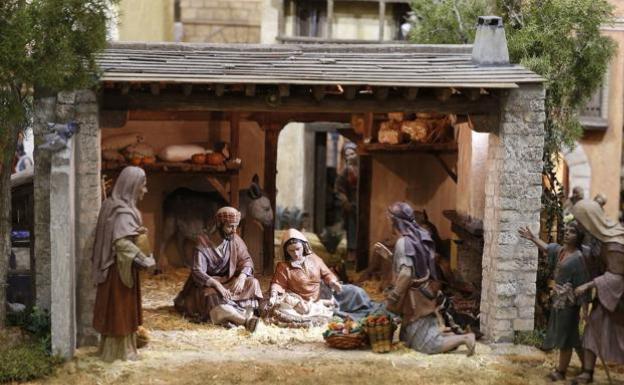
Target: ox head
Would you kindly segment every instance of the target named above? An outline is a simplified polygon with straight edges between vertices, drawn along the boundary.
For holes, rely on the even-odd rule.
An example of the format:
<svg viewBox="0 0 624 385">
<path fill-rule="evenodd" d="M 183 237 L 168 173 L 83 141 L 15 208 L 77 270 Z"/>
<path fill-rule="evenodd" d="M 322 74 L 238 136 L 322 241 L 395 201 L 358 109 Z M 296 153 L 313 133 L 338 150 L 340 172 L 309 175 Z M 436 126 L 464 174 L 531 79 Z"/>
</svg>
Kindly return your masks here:
<svg viewBox="0 0 624 385">
<path fill-rule="evenodd" d="M 271 203 L 267 196 L 264 194 L 259 184 L 259 179 L 257 175 L 254 175 L 252 182 L 249 188 L 248 193 L 250 200 L 247 210 L 249 216 L 263 225 L 268 226 L 273 223 L 274 215 L 271 205 Z"/>
</svg>

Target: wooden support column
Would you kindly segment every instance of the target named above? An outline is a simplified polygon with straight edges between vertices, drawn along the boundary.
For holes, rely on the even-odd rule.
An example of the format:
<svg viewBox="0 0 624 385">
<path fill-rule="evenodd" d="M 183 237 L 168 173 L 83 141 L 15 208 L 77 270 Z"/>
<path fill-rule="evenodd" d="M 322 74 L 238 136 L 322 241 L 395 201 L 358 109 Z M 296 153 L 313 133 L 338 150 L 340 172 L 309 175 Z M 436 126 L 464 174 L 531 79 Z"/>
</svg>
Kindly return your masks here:
<svg viewBox="0 0 624 385">
<path fill-rule="evenodd" d="M 384 0 L 380 0 L 379 3 L 379 40 L 380 42 L 384 40 L 385 14 L 385 6 L 386 4 Z"/>
<path fill-rule="evenodd" d="M 319 235 L 325 226 L 326 218 L 326 200 L 327 178 L 327 132 L 316 132 L 315 137 L 314 182 L 314 216 L 313 220 L 314 230 Z"/>
<path fill-rule="evenodd" d="M 265 122 L 263 126 L 265 133 L 265 153 L 264 190 L 268 197 L 275 216 L 276 214 L 276 186 L 278 137 L 283 125 L 281 125 L 269 122 Z M 273 271 L 274 251 L 274 223 L 269 226 L 264 226 L 263 247 L 263 272 L 270 275 Z"/>
<path fill-rule="evenodd" d="M 285 14 L 284 16 L 285 7 L 284 0 L 279 0 L 277 5 L 278 7 L 278 36 L 281 37 L 285 36 Z"/>
<path fill-rule="evenodd" d="M 236 159 L 239 155 L 240 124 L 240 113 L 236 112 L 232 112 L 230 116 L 230 155 L 231 159 Z M 239 208 L 239 176 L 237 172 L 236 174 L 232 175 L 230 179 L 230 203 L 232 207 Z"/>
<path fill-rule="evenodd" d="M 327 0 L 327 10 L 326 39 L 332 39 L 333 31 L 333 22 L 334 4 L 334 0 Z"/>
<path fill-rule="evenodd" d="M 372 188 L 372 157 L 369 155 L 360 154 L 359 159 L 358 193 L 357 206 L 358 210 L 357 225 L 357 249 L 356 270 L 360 271 L 368 267 L 369 255 L 370 229 L 370 219 Z"/>
</svg>

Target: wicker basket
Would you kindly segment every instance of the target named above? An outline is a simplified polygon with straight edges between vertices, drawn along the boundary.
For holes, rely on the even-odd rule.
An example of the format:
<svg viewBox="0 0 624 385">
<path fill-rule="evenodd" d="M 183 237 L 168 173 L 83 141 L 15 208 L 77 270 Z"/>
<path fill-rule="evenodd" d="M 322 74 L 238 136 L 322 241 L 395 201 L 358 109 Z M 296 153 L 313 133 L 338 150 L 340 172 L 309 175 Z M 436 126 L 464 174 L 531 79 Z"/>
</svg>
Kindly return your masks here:
<svg viewBox="0 0 624 385">
<path fill-rule="evenodd" d="M 373 352 L 378 353 L 386 353 L 392 351 L 392 342 L 394 333 L 397 327 L 394 323 L 390 323 L 385 325 L 368 326 L 364 328 L 368 336 L 371 347 Z"/>
<path fill-rule="evenodd" d="M 326 337 L 325 340 L 326 344 L 332 348 L 349 350 L 347 349 L 356 349 L 362 347 L 366 342 L 366 337 L 363 333 L 345 334 L 336 334 Z"/>
</svg>

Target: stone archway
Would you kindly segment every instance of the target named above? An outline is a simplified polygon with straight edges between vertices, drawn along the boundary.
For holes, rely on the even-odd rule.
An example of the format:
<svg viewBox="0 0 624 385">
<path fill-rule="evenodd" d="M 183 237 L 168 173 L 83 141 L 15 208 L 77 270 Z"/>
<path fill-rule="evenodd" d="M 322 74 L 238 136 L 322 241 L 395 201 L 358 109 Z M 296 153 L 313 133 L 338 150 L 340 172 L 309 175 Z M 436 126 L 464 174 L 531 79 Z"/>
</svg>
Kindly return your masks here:
<svg viewBox="0 0 624 385">
<path fill-rule="evenodd" d="M 563 152 L 564 159 L 568 167 L 569 173 L 568 181 L 571 189 L 577 186 L 582 187 L 588 197 L 591 192 L 591 167 L 587 155 L 579 142 L 575 142 L 574 147 Z"/>
</svg>

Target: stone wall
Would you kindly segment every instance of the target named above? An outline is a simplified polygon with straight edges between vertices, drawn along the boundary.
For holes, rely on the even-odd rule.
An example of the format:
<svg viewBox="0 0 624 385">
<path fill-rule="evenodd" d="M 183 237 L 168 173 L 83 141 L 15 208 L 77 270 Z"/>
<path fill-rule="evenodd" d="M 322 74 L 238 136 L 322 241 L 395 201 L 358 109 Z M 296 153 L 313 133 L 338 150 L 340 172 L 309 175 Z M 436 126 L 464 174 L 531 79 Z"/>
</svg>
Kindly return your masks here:
<svg viewBox="0 0 624 385">
<path fill-rule="evenodd" d="M 53 353 L 67 359 L 73 357 L 76 347 L 76 263 L 76 253 L 74 232 L 76 228 L 75 217 L 75 195 L 74 152 L 75 148 L 73 138 L 68 141 L 66 148 L 52 155 L 50 177 L 50 224 L 51 276 L 51 340 Z"/>
<path fill-rule="evenodd" d="M 502 102 L 500 115 L 501 119 L 499 132 L 490 134 L 487 166 L 485 211 L 484 218 L 484 243 L 481 309 L 481 328 L 489 340 L 496 342 L 507 342 L 513 339 L 514 331 L 533 330 L 534 314 L 538 252 L 534 245 L 518 236 L 517 229 L 522 226 L 530 226 L 536 233 L 539 229 L 540 201 L 542 187 L 541 183 L 542 159 L 544 139 L 544 90 L 540 84 L 508 91 Z"/>
<path fill-rule="evenodd" d="M 98 335 L 92 326 L 92 317 L 95 300 L 95 292 L 91 273 L 92 269 L 91 258 L 101 199 L 101 188 L 100 173 L 101 167 L 100 132 L 98 114 L 98 106 L 94 91 L 78 91 L 75 95 L 75 116 L 74 121 L 79 124 L 80 130 L 74 137 L 76 163 L 75 168 L 75 190 L 77 198 L 75 204 L 76 236 L 76 285 L 77 307 L 76 311 L 77 323 L 77 342 L 78 346 L 97 344 Z"/>
<path fill-rule="evenodd" d="M 50 245 L 50 166 L 50 156 L 48 152 L 38 150 L 38 145 L 42 144 L 44 135 L 48 132 L 47 122 L 54 122 L 56 118 L 56 97 L 51 97 L 35 98 L 34 109 L 34 120 L 33 129 L 35 145 L 33 154 L 34 158 L 34 177 L 33 181 L 34 187 L 34 253 L 35 257 L 33 269 L 33 276 L 35 280 L 35 303 L 39 308 L 50 310 L 51 300 L 50 286 L 51 272 Z"/>
<path fill-rule="evenodd" d="M 180 6 L 181 10 L 181 21 L 183 25 L 183 41 L 188 42 L 233 43 L 259 43 L 262 11 L 262 0 L 240 0 L 236 1 L 220 0 L 181 0 Z"/>
<path fill-rule="evenodd" d="M 55 97 L 37 99 L 35 107 L 35 121 L 34 130 L 36 143 L 40 145 L 47 130 L 47 122 L 65 123 L 71 121 L 77 122 L 79 129 L 72 139 L 73 145 L 71 154 L 77 160 L 70 165 L 64 163 L 58 155 L 53 155 L 58 162 L 57 172 L 53 173 L 49 153 L 35 149 L 35 259 L 36 303 L 47 310 L 56 305 L 55 313 L 63 315 L 55 321 L 63 324 L 53 326 L 57 333 L 61 330 L 66 334 L 70 329 L 75 334 L 71 340 L 71 345 L 91 345 L 97 343 L 97 335 L 91 326 L 95 292 L 91 277 L 91 255 L 101 198 L 100 191 L 100 137 L 96 96 L 93 91 L 61 92 Z M 60 203 L 51 204 L 51 197 L 65 196 L 71 200 L 68 207 L 59 211 Z M 66 276 L 61 283 L 54 271 L 65 272 L 69 263 L 75 270 L 68 282 Z M 71 211 L 75 214 L 71 221 L 64 220 L 62 214 Z M 64 354 L 72 354 L 67 345 L 58 350 Z M 69 244 L 72 249 L 71 260 L 66 259 L 69 254 L 66 248 Z M 72 292 L 69 304 L 67 289 Z M 55 245 L 54 239 L 63 241 Z M 73 316 L 68 317 L 69 307 Z M 54 290 L 50 289 L 53 280 Z"/>
</svg>

